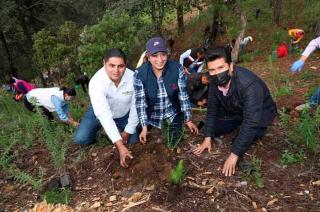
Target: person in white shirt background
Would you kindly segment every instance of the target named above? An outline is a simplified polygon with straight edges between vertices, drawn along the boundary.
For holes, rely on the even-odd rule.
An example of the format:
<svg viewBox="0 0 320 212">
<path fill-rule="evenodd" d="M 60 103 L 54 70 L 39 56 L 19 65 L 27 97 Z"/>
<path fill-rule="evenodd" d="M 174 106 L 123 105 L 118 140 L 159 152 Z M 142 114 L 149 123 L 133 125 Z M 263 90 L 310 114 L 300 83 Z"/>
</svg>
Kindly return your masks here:
<svg viewBox="0 0 320 212">
<path fill-rule="evenodd" d="M 75 143 L 83 145 L 94 143 L 98 130 L 103 127 L 108 137 L 117 148 L 119 152 L 121 166 L 127 167 L 126 158 L 132 159 L 133 157 L 131 153 L 125 145 L 134 143 L 139 141 L 139 134 L 136 128 L 139 122 L 136 110 L 135 103 L 133 83 L 133 78 L 134 72 L 126 68 L 126 57 L 122 50 L 118 49 L 109 49 L 105 54 L 103 62 L 104 66 L 94 74 L 89 83 L 89 93 L 91 104 L 92 105 L 85 114 L 81 121 L 79 126 L 75 133 Z"/>
<path fill-rule="evenodd" d="M 189 74 L 197 72 L 202 72 L 202 70 L 204 66 L 204 62 L 205 50 L 202 48 L 191 48 L 193 49 L 189 49 L 180 55 L 179 63 L 183 66 L 185 73 L 189 75 Z"/>
</svg>

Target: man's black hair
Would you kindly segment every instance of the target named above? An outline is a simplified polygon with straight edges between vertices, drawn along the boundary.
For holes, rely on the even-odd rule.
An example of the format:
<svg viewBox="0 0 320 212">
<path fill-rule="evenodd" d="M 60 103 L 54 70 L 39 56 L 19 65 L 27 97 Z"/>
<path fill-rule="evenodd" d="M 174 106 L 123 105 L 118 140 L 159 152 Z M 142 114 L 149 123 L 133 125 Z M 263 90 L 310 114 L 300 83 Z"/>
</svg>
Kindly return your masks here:
<svg viewBox="0 0 320 212">
<path fill-rule="evenodd" d="M 232 62 L 231 53 L 229 50 L 222 46 L 220 47 L 208 48 L 206 51 L 205 59 L 206 63 L 213 61 L 220 58 L 224 58 L 227 63 L 230 64 Z"/>
<path fill-rule="evenodd" d="M 123 59 L 125 64 L 126 62 L 127 64 L 127 61 L 125 53 L 120 49 L 116 48 L 111 48 L 113 49 L 108 49 L 105 54 L 104 56 L 104 60 L 105 64 L 111 57 L 119 57 Z"/>
<path fill-rule="evenodd" d="M 66 94 L 70 96 L 76 96 L 76 92 L 74 88 L 71 88 L 63 87 L 59 89 L 63 91 L 63 94 Z"/>
</svg>

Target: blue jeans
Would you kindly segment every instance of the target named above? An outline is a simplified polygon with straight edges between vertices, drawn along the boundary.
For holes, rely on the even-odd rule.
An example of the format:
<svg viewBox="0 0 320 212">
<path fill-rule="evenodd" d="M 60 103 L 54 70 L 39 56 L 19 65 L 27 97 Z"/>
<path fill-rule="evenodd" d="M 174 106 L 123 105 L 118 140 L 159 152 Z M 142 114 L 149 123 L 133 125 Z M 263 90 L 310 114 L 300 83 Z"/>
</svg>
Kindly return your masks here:
<svg viewBox="0 0 320 212">
<path fill-rule="evenodd" d="M 316 106 L 316 105 L 320 104 L 320 87 L 317 87 L 317 88 L 310 98 L 309 101 L 309 102 L 312 106 Z"/>
<path fill-rule="evenodd" d="M 94 143 L 98 130 L 100 130 L 102 126 L 98 119 L 96 117 L 93 110 L 92 105 L 87 111 L 84 116 L 79 125 L 75 133 L 74 138 L 75 143 L 78 144 L 82 145 Z M 128 122 L 129 114 L 128 112 L 124 117 L 114 119 L 116 125 L 119 131 L 119 132 L 123 132 Z M 139 134 L 137 129 L 135 133 L 130 135 L 128 140 L 128 144 L 132 144 L 138 142 L 139 140 Z"/>
</svg>

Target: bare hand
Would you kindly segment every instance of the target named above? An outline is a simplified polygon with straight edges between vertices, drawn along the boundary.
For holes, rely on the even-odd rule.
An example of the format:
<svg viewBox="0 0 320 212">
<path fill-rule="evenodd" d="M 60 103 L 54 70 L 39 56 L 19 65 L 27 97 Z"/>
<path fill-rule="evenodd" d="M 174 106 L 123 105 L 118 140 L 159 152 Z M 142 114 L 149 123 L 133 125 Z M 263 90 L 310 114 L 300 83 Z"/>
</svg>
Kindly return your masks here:
<svg viewBox="0 0 320 212">
<path fill-rule="evenodd" d="M 206 138 L 202 143 L 202 144 L 197 147 L 192 151 L 193 153 L 194 154 L 198 156 L 200 156 L 201 153 L 206 149 L 208 149 L 208 152 L 211 153 L 211 147 L 212 149 L 211 143 L 211 139 Z"/>
<path fill-rule="evenodd" d="M 186 124 L 187 126 L 193 134 L 198 135 L 199 133 L 199 131 L 197 127 L 192 121 L 190 121 L 186 122 Z"/>
<path fill-rule="evenodd" d="M 139 136 L 140 141 L 143 145 L 144 144 L 147 142 L 147 134 L 148 130 L 146 126 L 144 127 L 143 128 Z"/>
<path fill-rule="evenodd" d="M 74 119 L 69 119 L 69 122 L 72 126 L 77 127 L 79 126 L 79 122 L 72 120 Z"/>
<path fill-rule="evenodd" d="M 130 134 L 124 131 L 120 133 L 120 134 L 122 138 L 123 143 L 126 144 L 127 144 Z"/>
<path fill-rule="evenodd" d="M 118 149 L 120 157 L 120 165 L 125 168 L 129 167 L 128 166 L 126 162 L 126 158 L 133 159 L 133 157 L 130 151 L 126 148 L 122 142 L 123 141 L 119 141 L 115 143 L 117 144 L 116 145 Z"/>
<path fill-rule="evenodd" d="M 233 153 L 231 153 L 227 159 L 224 164 L 222 173 L 226 176 L 230 176 L 234 174 L 235 172 L 236 165 L 238 160 L 238 156 Z"/>
</svg>

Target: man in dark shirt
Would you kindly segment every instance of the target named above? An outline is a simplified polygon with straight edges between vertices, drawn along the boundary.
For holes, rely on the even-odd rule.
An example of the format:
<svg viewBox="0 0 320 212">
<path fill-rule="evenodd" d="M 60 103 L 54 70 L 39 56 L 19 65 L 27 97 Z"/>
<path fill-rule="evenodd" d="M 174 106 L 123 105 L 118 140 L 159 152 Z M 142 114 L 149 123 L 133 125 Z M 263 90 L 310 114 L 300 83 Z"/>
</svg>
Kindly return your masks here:
<svg viewBox="0 0 320 212">
<path fill-rule="evenodd" d="M 225 48 L 220 47 L 209 49 L 206 53 L 206 61 L 209 73 L 210 84 L 208 94 L 208 100 L 207 113 L 204 132 L 205 138 L 201 145 L 193 150 L 193 154 L 200 155 L 206 149 L 211 152 L 211 138 L 227 133 L 239 127 L 240 127 L 239 133 L 232 144 L 231 152 L 224 164 L 222 172 L 227 176 L 232 176 L 235 172 L 235 168 L 239 158 L 244 154 L 255 141 L 263 137 L 267 128 L 272 122 L 277 113 L 276 106 L 265 83 L 257 76 L 252 72 L 244 68 L 234 66 L 231 62 L 231 55 Z M 218 110 L 221 106 L 230 118 L 224 120 L 218 118 Z"/>
</svg>

